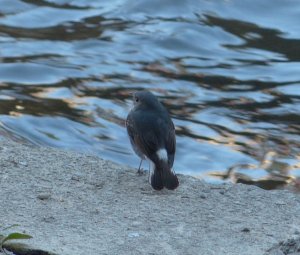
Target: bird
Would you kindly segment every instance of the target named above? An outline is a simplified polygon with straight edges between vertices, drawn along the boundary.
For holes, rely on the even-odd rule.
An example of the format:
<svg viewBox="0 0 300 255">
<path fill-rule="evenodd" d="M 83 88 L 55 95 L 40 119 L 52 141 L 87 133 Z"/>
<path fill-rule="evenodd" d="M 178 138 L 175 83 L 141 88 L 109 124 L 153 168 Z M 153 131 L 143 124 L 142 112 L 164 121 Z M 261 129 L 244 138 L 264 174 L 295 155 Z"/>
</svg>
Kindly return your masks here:
<svg viewBox="0 0 300 255">
<path fill-rule="evenodd" d="M 131 145 L 136 154 L 141 158 L 141 162 L 139 166 L 138 173 L 140 170 L 141 164 L 144 159 L 148 159 L 152 166 L 149 181 L 154 190 L 161 190 L 164 188 L 171 190 L 175 189 L 180 185 L 176 174 L 172 169 L 175 157 L 176 145 L 175 127 L 166 108 L 162 105 L 154 94 L 147 90 L 133 92 L 133 99 L 134 105 L 129 113 L 125 122 Z"/>
</svg>

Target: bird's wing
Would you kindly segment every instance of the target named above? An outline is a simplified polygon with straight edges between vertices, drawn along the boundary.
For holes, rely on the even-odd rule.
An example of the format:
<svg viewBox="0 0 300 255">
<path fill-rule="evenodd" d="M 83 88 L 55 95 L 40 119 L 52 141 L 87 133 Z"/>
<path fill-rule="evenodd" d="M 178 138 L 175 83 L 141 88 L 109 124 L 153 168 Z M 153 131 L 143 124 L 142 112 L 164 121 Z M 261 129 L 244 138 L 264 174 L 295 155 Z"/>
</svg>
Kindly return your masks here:
<svg viewBox="0 0 300 255">
<path fill-rule="evenodd" d="M 152 160 L 153 161 L 154 160 L 152 156 L 151 155 L 155 154 L 157 146 L 157 139 L 152 130 L 148 129 L 144 130 L 139 127 L 139 118 L 133 118 L 134 113 L 130 113 L 127 118 L 126 121 L 127 132 L 130 139 L 131 144 L 136 154 L 141 158 L 145 158 L 145 156 Z"/>
<path fill-rule="evenodd" d="M 166 123 L 164 119 L 156 118 L 154 122 L 147 119 L 140 122 L 140 118 L 135 118 L 130 114 L 129 114 L 126 121 L 126 125 L 128 134 L 133 147 L 136 153 L 139 155 L 143 154 L 151 160 L 151 161 L 156 162 L 159 160 L 156 153 L 159 148 L 163 145 L 167 151 L 168 155 L 168 162 L 170 167 L 172 167 L 174 161 L 175 149 L 176 146 L 175 129 L 173 124 L 171 120 L 170 123 Z M 165 133 L 165 137 L 164 141 L 159 140 L 161 129 L 166 130 L 162 132 Z M 136 131 L 139 130 L 140 132 Z"/>
<path fill-rule="evenodd" d="M 130 113 L 127 117 L 126 122 L 125 120 L 125 125 L 127 129 L 127 132 L 131 142 L 134 141 L 134 137 L 135 133 L 133 125 L 133 121 Z"/>
</svg>

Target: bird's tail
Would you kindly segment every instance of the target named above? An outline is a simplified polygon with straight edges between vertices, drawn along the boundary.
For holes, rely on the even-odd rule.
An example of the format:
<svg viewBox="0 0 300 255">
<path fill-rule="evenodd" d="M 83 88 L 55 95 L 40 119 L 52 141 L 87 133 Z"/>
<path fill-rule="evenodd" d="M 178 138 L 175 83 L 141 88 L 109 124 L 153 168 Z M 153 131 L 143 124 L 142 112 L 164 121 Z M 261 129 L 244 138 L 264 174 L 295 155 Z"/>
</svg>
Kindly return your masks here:
<svg viewBox="0 0 300 255">
<path fill-rule="evenodd" d="M 160 161 L 158 165 L 157 163 L 154 168 L 154 171 L 151 176 L 150 182 L 152 187 L 156 190 L 160 190 L 164 188 L 164 187 L 170 190 L 174 190 L 175 189 L 179 186 L 179 182 L 177 177 L 175 173 L 174 173 L 166 162 Z"/>
</svg>

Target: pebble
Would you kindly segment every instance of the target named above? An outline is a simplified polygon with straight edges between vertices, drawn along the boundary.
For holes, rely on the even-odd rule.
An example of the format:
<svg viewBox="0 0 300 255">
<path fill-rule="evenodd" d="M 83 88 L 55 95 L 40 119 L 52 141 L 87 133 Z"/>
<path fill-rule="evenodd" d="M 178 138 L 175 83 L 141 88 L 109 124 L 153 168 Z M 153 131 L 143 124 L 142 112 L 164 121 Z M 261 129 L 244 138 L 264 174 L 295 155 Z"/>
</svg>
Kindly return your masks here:
<svg viewBox="0 0 300 255">
<path fill-rule="evenodd" d="M 132 232 L 128 234 L 128 237 L 133 238 L 139 237 L 141 235 L 137 232 Z"/>
<path fill-rule="evenodd" d="M 246 233 L 250 232 L 250 229 L 246 227 L 241 230 L 241 231 Z"/>
<path fill-rule="evenodd" d="M 19 163 L 18 161 L 19 165 L 26 166 L 28 166 L 28 163 L 25 161 L 19 161 Z"/>
<path fill-rule="evenodd" d="M 41 194 L 40 194 L 36 197 L 41 200 L 46 200 L 50 199 L 51 195 L 47 193 L 43 193 Z"/>
</svg>

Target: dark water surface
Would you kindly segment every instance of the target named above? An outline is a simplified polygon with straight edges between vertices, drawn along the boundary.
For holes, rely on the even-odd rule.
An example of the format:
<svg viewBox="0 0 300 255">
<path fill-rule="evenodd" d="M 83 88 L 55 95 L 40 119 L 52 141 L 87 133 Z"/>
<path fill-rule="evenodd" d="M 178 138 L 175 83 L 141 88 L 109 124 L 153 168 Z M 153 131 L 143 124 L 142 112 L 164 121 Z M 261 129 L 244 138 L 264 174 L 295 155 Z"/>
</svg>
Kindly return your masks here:
<svg viewBox="0 0 300 255">
<path fill-rule="evenodd" d="M 213 171 L 223 171 L 238 164 L 259 164 L 267 152 L 276 153 L 276 160 L 290 166 L 290 175 L 299 176 L 300 138 L 300 2 L 296 0 L 271 0 L 267 1 L 251 0 L 152 0 L 125 0 L 105 1 L 75 0 L 0 0 L 0 122 L 2 131 L 34 143 L 93 153 L 110 160 L 137 167 L 139 160 L 131 150 L 124 125 L 124 120 L 132 105 L 130 93 L 134 90 L 151 89 L 168 107 L 177 128 L 177 151 L 174 169 L 178 172 L 202 176 L 211 181 L 219 181 L 206 175 Z M 251 170 L 243 170 L 253 178 L 259 178 L 268 174 L 261 166 Z"/>
</svg>

